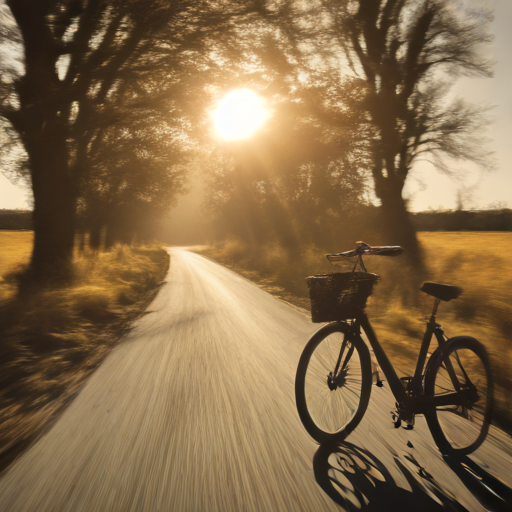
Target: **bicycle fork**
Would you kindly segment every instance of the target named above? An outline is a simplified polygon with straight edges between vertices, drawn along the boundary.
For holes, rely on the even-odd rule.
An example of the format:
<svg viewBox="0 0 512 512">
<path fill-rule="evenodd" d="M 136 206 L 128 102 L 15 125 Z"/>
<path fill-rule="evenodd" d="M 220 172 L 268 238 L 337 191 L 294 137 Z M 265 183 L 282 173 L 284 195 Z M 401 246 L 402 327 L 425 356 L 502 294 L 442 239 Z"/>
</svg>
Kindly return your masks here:
<svg viewBox="0 0 512 512">
<path fill-rule="evenodd" d="M 346 355 L 344 356 L 347 345 L 354 335 L 352 330 L 345 335 L 342 344 L 335 368 L 334 372 L 330 372 L 327 378 L 327 384 L 330 390 L 333 391 L 345 384 L 345 376 L 348 364 L 354 351 L 354 345 L 351 341 L 351 345 Z"/>
</svg>

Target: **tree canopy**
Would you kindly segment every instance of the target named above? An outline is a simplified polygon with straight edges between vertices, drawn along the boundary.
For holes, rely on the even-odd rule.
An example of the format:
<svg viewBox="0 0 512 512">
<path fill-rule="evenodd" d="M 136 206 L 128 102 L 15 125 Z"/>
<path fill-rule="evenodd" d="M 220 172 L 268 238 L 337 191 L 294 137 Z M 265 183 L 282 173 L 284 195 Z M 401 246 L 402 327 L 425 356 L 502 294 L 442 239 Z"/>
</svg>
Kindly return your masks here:
<svg viewBox="0 0 512 512">
<path fill-rule="evenodd" d="M 493 40 L 489 32 L 490 14 L 483 10 L 471 10 L 455 0 L 324 0 L 322 12 L 328 22 L 322 32 L 334 49 L 343 51 L 346 61 L 362 92 L 359 108 L 366 121 L 373 127 L 371 172 L 376 193 L 388 218 L 388 226 L 395 226 L 396 242 L 405 244 L 418 256 L 413 227 L 407 217 L 402 191 L 409 173 L 418 158 L 429 158 L 441 171 L 450 172 L 450 160 L 471 160 L 483 165 L 488 165 L 488 155 L 479 132 L 483 119 L 483 108 L 469 104 L 458 97 L 449 102 L 447 93 L 453 79 L 460 75 L 488 77 L 492 75 L 491 62 L 481 53 L 481 45 Z"/>
<path fill-rule="evenodd" d="M 26 151 L 34 199 L 34 219 L 35 239 L 31 267 L 34 278 L 38 279 L 67 267 L 73 247 L 77 201 L 91 196 L 91 190 L 108 161 L 99 162 L 101 148 L 116 146 L 115 135 L 119 136 L 119 147 L 126 143 L 125 130 L 131 131 L 132 147 L 150 143 L 145 153 L 152 154 L 151 147 L 163 139 L 159 136 L 150 142 L 147 134 L 172 130 L 173 139 L 185 146 L 195 115 L 202 113 L 204 77 L 207 72 L 210 77 L 217 65 L 210 55 L 222 34 L 229 32 L 231 18 L 245 13 L 245 8 L 202 1 L 149 2 L 106 0 L 72 1 L 8 0 L 7 4 L 12 14 L 12 20 L 4 34 L 14 46 L 18 43 L 23 53 L 23 70 L 8 69 L 3 80 L 0 113 L 7 120 Z M 139 167 L 137 172 L 142 173 L 143 148 L 125 153 L 123 162 L 110 167 L 107 174 L 114 175 L 116 170 Z M 163 181 L 168 185 L 176 173 L 171 168 Z M 169 170 L 178 159 L 175 155 L 164 164 Z M 164 155 L 152 155 L 157 158 L 169 157 L 169 145 Z"/>
<path fill-rule="evenodd" d="M 490 63 L 481 55 L 480 46 L 490 41 L 487 12 L 459 8 L 457 0 L 327 0 L 306 4 L 294 0 L 238 2 L 135 0 L 5 0 L 12 16 L 1 28 L 4 43 L 21 52 L 20 60 L 3 63 L 0 109 L 8 144 L 22 143 L 28 160 L 15 171 L 29 176 L 33 190 L 35 242 L 30 268 L 36 280 L 67 265 L 72 253 L 78 213 L 86 224 L 120 226 L 122 217 L 135 228 L 135 219 L 152 218 L 169 206 L 183 187 L 187 158 L 198 153 L 208 137 L 206 112 L 216 94 L 223 89 L 249 86 L 268 98 L 275 112 L 271 122 L 252 142 L 229 148 L 237 170 L 227 165 L 214 170 L 210 206 L 219 212 L 245 206 L 248 224 L 272 225 L 292 242 L 300 229 L 314 234 L 320 224 L 331 230 L 339 218 L 360 205 L 370 179 L 389 227 L 390 243 L 406 244 L 413 256 L 419 259 L 419 249 L 401 192 L 411 169 L 420 158 L 430 158 L 443 172 L 450 172 L 449 159 L 468 159 L 484 164 L 487 156 L 477 134 L 484 111 L 459 99 L 447 100 L 450 83 L 456 75 L 491 76 Z M 299 227 L 289 219 L 302 219 Z"/>
</svg>

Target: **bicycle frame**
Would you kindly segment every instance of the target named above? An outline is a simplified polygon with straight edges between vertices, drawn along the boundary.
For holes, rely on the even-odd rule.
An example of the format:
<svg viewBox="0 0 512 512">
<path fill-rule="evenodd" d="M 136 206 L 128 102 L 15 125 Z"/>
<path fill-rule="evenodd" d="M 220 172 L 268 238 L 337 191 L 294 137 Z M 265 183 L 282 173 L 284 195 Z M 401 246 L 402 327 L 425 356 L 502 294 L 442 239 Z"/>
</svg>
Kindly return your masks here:
<svg viewBox="0 0 512 512">
<path fill-rule="evenodd" d="M 422 341 L 414 375 L 406 385 L 398 376 L 393 366 L 380 344 L 367 316 L 364 312 L 357 317 L 353 326 L 354 332 L 360 334 L 361 326 L 366 334 L 379 364 L 388 382 L 392 392 L 397 402 L 397 407 L 402 411 L 406 411 L 410 418 L 415 414 L 423 413 L 433 408 L 449 405 L 461 405 L 475 398 L 472 394 L 474 390 L 459 360 L 459 364 L 466 378 L 466 390 L 461 388 L 451 361 L 447 358 L 444 363 L 456 392 L 441 396 L 432 397 L 423 395 L 423 371 L 433 335 L 437 339 L 439 347 L 443 347 L 446 343 L 441 325 L 435 321 L 440 299 L 436 298 L 431 316 L 426 325 L 426 330 Z M 352 272 L 359 266 L 363 272 L 367 272 L 363 259 L 364 250 L 373 250 L 370 246 L 358 241 L 358 249 L 337 255 L 326 255 L 330 262 L 337 261 L 340 257 L 346 259 L 357 256 Z M 344 352 L 345 343 L 344 343 L 337 362 L 334 375 L 336 375 Z M 428 371 L 428 366 L 425 375 Z"/>
<path fill-rule="evenodd" d="M 441 348 L 446 343 L 441 326 L 435 322 L 435 315 L 439 301 L 437 299 L 434 310 L 426 328 L 416 366 L 415 373 L 407 388 L 398 376 L 392 364 L 381 346 L 366 314 L 362 313 L 356 320 L 354 326 L 358 331 L 360 327 L 365 331 L 378 363 L 384 374 L 392 392 L 401 409 L 411 414 L 420 414 L 436 407 L 451 405 L 460 405 L 471 398 L 471 389 L 461 390 L 454 370 L 449 360 L 445 362 L 456 392 L 441 396 L 432 397 L 423 395 L 423 370 L 432 338 L 434 334 Z"/>
</svg>

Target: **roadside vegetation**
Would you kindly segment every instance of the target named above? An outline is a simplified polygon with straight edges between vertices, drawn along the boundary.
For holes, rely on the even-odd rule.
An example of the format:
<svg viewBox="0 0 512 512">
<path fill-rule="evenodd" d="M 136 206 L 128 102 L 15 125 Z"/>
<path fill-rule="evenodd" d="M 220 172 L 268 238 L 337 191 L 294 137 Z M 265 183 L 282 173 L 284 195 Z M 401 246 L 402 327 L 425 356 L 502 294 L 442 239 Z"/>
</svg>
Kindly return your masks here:
<svg viewBox="0 0 512 512">
<path fill-rule="evenodd" d="M 25 271 L 30 256 L 33 232 L 0 231 L 0 338 L 0 470 L 4 468 L 24 447 L 43 431 L 69 401 L 88 377 L 127 331 L 134 320 L 142 314 L 155 294 L 167 271 L 169 264 L 168 252 L 156 245 L 118 245 L 106 251 L 93 251 L 88 249 L 74 255 L 71 281 L 63 286 L 25 288 L 21 294 L 18 290 L 18 283 Z"/>
<path fill-rule="evenodd" d="M 512 232 L 419 232 L 418 237 L 425 256 L 428 274 L 425 280 L 460 286 L 465 290 L 461 297 L 448 303 L 441 303 L 437 317 L 448 337 L 467 335 L 475 337 L 485 345 L 491 356 L 496 386 L 496 401 L 495 422 L 511 433 L 512 413 L 509 397 L 512 384 L 509 365 L 512 358 L 512 284 L 507 273 L 512 266 Z M 433 299 L 418 290 L 421 284 L 400 258 L 366 257 L 367 270 L 381 275 L 381 279 L 368 303 L 367 310 L 381 342 L 401 377 L 413 373 L 426 322 L 432 309 Z M 258 247 L 250 247 L 239 240 L 232 238 L 222 243 L 197 249 L 202 253 L 230 267 L 285 301 L 309 311 L 309 299 L 305 276 L 339 270 L 350 271 L 350 266 L 336 269 L 325 260 L 325 253 L 339 252 L 353 248 L 354 244 L 321 248 L 309 244 L 293 255 L 277 243 Z M 376 245 L 373 240 L 367 239 L 370 244 Z M 435 348 L 435 340 L 430 350 Z"/>
</svg>

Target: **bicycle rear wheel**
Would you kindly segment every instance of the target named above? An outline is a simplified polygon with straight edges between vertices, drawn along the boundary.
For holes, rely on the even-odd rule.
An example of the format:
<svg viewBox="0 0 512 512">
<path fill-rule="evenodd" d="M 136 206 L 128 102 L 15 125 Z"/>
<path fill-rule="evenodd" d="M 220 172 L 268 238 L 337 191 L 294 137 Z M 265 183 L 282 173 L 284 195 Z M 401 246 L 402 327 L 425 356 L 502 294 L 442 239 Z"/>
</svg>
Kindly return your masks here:
<svg viewBox="0 0 512 512">
<path fill-rule="evenodd" d="M 441 451 L 446 454 L 467 455 L 477 449 L 483 442 L 488 432 L 492 414 L 493 400 L 493 387 L 492 376 L 488 356 L 484 347 L 476 339 L 468 337 L 460 337 L 448 341 L 440 351 L 427 375 L 425 386 L 425 395 L 439 396 L 456 393 L 460 390 L 468 393 L 468 399 L 461 405 L 451 405 L 439 406 L 425 415 L 429 428 L 436 443 Z"/>
<path fill-rule="evenodd" d="M 348 324 L 335 322 L 327 325 L 315 333 L 306 346 L 300 359 L 295 380 L 296 403 L 300 418 L 308 433 L 319 443 L 342 440 L 355 428 L 362 418 L 368 405 L 371 391 L 371 358 L 367 346 L 358 334 L 350 335 Z"/>
</svg>

